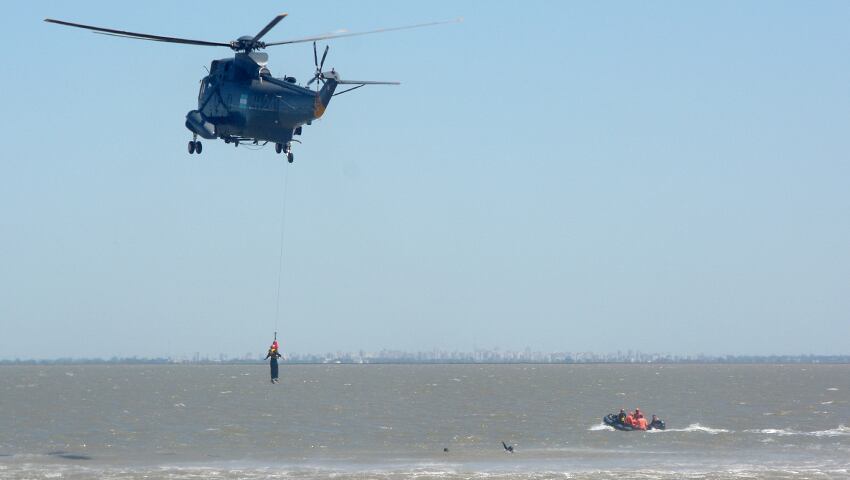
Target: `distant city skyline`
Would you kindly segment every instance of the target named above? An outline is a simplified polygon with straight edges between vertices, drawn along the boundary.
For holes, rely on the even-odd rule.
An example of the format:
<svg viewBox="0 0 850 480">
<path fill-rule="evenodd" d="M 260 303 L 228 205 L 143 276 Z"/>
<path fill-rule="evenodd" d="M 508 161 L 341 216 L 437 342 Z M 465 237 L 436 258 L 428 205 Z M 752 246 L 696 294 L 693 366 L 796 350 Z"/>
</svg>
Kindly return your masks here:
<svg viewBox="0 0 850 480">
<path fill-rule="evenodd" d="M 427 364 L 478 363 L 514 364 L 518 363 L 555 364 L 611 363 L 622 364 L 732 363 L 850 363 L 850 355 L 714 355 L 708 354 L 686 355 L 675 355 L 634 351 L 610 353 L 584 352 L 538 352 L 527 348 L 522 351 L 480 349 L 473 351 L 443 351 L 438 349 L 412 352 L 384 349 L 377 351 L 338 352 L 315 353 L 284 352 L 281 363 L 300 364 L 375 364 L 389 363 L 410 364 L 423 363 Z M 188 363 L 192 364 L 265 363 L 264 356 L 249 351 L 239 357 L 222 353 L 215 355 L 199 352 L 191 354 L 161 357 L 141 357 L 22 359 L 0 358 L 0 364 L 35 364 L 44 363 L 99 364 L 106 363 L 135 364 Z"/>
</svg>

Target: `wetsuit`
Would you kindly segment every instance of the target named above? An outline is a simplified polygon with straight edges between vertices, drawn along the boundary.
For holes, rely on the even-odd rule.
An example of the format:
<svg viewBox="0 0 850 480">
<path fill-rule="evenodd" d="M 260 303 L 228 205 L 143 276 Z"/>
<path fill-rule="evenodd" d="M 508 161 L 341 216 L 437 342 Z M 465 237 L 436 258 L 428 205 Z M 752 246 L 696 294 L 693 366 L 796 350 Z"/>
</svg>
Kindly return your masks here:
<svg viewBox="0 0 850 480">
<path fill-rule="evenodd" d="M 271 381 L 274 382 L 278 379 L 279 375 L 278 358 L 280 358 L 282 355 L 277 352 L 276 350 L 270 349 L 265 359 L 270 359 L 270 365 Z"/>
</svg>

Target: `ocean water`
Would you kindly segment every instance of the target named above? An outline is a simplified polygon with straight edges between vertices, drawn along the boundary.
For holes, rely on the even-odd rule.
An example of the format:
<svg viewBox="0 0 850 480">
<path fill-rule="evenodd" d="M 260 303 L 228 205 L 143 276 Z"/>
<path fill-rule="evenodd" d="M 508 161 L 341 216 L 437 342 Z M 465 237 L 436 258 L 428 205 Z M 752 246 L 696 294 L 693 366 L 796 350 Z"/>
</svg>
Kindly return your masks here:
<svg viewBox="0 0 850 480">
<path fill-rule="evenodd" d="M 269 384 L 267 365 L 71 366 L 0 366 L 0 479 L 92 478 L 119 479 L 285 478 L 308 479 L 478 479 L 615 479 L 850 478 L 850 365 L 306 365 L 281 367 L 281 384 Z M 667 422 L 667 431 L 619 432 L 602 425 L 601 417 L 622 407 L 658 414 Z M 501 441 L 516 446 L 513 454 L 502 449 Z"/>
</svg>

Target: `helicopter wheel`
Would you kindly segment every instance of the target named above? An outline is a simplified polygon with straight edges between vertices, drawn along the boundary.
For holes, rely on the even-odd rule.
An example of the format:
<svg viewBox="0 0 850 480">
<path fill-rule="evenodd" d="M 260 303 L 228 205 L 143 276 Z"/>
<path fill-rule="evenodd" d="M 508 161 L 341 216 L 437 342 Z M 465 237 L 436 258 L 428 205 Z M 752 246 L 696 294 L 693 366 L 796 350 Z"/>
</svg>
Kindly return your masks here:
<svg viewBox="0 0 850 480">
<path fill-rule="evenodd" d="M 188 153 L 191 154 L 195 153 L 196 146 L 194 141 L 190 141 L 189 143 L 188 141 Z"/>
<path fill-rule="evenodd" d="M 294 155 L 290 150 L 287 154 L 287 159 L 290 164 L 294 162 Z"/>
<path fill-rule="evenodd" d="M 283 148 L 281 143 L 276 143 L 275 146 L 275 152 L 278 154 L 280 154 Z"/>
<path fill-rule="evenodd" d="M 200 141 L 196 141 L 195 144 L 195 153 L 200 154 L 202 153 L 202 144 Z"/>
</svg>

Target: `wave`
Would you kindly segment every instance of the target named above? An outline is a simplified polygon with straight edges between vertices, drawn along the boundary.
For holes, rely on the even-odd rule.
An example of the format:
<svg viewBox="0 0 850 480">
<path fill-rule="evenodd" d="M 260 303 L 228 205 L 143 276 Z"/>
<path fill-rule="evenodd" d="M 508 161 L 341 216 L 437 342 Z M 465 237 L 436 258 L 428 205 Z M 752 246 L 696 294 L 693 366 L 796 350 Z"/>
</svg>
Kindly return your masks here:
<svg viewBox="0 0 850 480">
<path fill-rule="evenodd" d="M 690 467 L 667 469 L 652 468 L 634 469 L 594 469 L 550 468 L 526 470 L 522 469 L 468 469 L 461 466 L 440 465 L 377 469 L 281 468 L 277 467 L 243 468 L 196 466 L 159 466 L 136 468 L 116 467 L 94 468 L 60 465 L 21 466 L 4 470 L 4 475 L 9 474 L 14 478 L 50 479 L 58 477 L 75 479 L 98 478 L 106 480 L 140 480 L 152 478 L 168 478 L 174 480 L 195 480 L 199 478 L 216 478 L 224 480 L 253 480 L 284 479 L 307 480 L 360 480 L 367 478 L 378 480 L 419 479 L 470 480 L 548 480 L 553 479 L 598 480 L 621 480 L 625 478 L 638 478 L 647 480 L 712 479 L 732 480 L 760 478 L 845 478 L 850 472 L 847 468 L 828 465 L 791 465 L 759 466 L 748 464 L 739 464 L 721 468 Z"/>
<path fill-rule="evenodd" d="M 591 426 L 588 430 L 589 431 L 614 431 L 615 429 L 603 423 L 599 423 L 599 424 Z"/>
<path fill-rule="evenodd" d="M 840 424 L 838 428 L 820 431 L 811 432 L 812 435 L 819 436 L 850 436 L 850 428 Z"/>
<path fill-rule="evenodd" d="M 696 432 L 712 434 L 731 433 L 733 432 L 727 429 L 719 428 L 715 428 L 701 425 L 698 423 L 692 423 L 688 427 L 677 429 L 673 428 L 669 428 L 665 430 L 650 430 L 653 432 Z"/>
<path fill-rule="evenodd" d="M 807 432 L 790 429 L 775 429 L 771 428 L 765 429 L 757 429 L 745 430 L 745 432 L 769 435 L 784 436 L 802 436 L 825 437 L 850 436 L 850 428 L 840 424 L 837 428 L 824 430 Z"/>
</svg>

